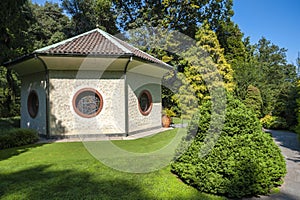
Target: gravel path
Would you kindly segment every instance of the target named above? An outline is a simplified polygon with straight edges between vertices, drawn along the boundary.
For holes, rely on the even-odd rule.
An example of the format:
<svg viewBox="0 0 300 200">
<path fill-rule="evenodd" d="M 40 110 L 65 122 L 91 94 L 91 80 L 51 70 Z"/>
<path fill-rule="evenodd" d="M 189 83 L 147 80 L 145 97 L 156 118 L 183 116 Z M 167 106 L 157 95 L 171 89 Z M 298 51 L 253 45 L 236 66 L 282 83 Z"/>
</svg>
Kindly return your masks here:
<svg viewBox="0 0 300 200">
<path fill-rule="evenodd" d="M 281 188 L 279 194 L 273 194 L 269 196 L 263 196 L 256 198 L 251 198 L 251 200 L 300 200 L 300 144 L 296 134 L 291 132 L 284 131 L 280 131 L 268 130 L 272 135 L 276 143 L 280 148 L 286 160 L 287 170 L 287 174 L 284 179 L 284 183 Z"/>
</svg>

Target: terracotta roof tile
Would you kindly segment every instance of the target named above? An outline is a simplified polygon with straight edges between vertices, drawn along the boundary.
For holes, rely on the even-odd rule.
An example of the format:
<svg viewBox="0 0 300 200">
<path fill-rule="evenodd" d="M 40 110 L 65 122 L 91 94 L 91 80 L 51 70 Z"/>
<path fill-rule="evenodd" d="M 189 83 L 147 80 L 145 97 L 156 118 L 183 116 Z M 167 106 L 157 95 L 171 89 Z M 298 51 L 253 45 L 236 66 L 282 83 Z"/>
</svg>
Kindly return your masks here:
<svg viewBox="0 0 300 200">
<path fill-rule="evenodd" d="M 158 59 L 142 51 L 119 39 L 99 29 L 95 29 L 93 30 L 74 37 L 52 45 L 36 50 L 35 53 L 41 53 L 45 54 L 54 55 L 58 54 L 61 55 L 90 55 L 111 56 L 122 56 L 126 55 L 131 56 L 135 56 L 148 61 L 162 65 L 170 67 L 170 66 Z"/>
</svg>

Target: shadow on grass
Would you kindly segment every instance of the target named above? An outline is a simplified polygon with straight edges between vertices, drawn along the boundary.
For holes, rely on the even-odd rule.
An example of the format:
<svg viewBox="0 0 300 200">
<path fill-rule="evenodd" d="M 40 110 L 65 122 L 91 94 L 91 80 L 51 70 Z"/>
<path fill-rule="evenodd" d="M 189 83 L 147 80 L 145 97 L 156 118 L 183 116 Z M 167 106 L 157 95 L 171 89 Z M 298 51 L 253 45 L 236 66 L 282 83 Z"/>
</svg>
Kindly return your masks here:
<svg viewBox="0 0 300 200">
<path fill-rule="evenodd" d="M 17 147 L 6 149 L 4 150 L 6 151 L 0 150 L 0 161 L 11 158 L 11 157 L 16 156 L 17 156 L 28 151 L 33 148 L 39 147 L 44 145 L 47 143 L 36 143 L 38 144 L 24 145 L 26 146 Z"/>
<path fill-rule="evenodd" d="M 39 166 L 8 174 L 0 174 L 0 199 L 146 199 L 144 200 L 150 199 L 141 189 L 138 185 L 134 184 L 134 182 L 130 182 L 112 177 L 108 180 L 96 181 L 90 173 L 82 171 L 64 170 L 51 170 L 51 165 L 41 165 Z"/>
</svg>

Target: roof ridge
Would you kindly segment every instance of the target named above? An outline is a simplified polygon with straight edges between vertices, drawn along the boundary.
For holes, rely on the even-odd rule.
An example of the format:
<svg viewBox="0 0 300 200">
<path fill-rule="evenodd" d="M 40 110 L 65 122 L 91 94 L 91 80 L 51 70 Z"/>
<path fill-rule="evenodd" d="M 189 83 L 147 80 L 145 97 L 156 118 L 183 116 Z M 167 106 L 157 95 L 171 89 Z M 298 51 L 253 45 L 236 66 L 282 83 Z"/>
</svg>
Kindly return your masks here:
<svg viewBox="0 0 300 200">
<path fill-rule="evenodd" d="M 91 30 L 87 32 L 85 32 L 76 36 L 72 37 L 57 43 L 55 43 L 51 45 L 35 50 L 34 53 L 37 53 L 42 52 L 48 50 L 52 48 L 54 48 L 58 46 L 62 45 L 75 39 L 79 38 L 83 36 L 91 33 L 96 31 L 98 28 Z"/>
<path fill-rule="evenodd" d="M 129 46 L 135 50 L 141 52 L 139 53 L 147 54 L 147 56 L 148 56 L 155 60 L 164 64 L 167 64 L 165 63 L 161 60 L 155 57 L 148 53 L 143 51 L 129 43 L 118 38 L 114 36 L 112 37 L 114 37 L 121 42 L 124 43 Z M 133 54 L 135 53 L 133 52 L 132 52 Z"/>
<path fill-rule="evenodd" d="M 101 34 L 107 39 L 110 41 L 119 48 L 126 53 L 131 54 L 133 54 L 133 52 L 127 48 L 117 40 L 116 41 L 115 37 L 108 33 L 98 28 L 96 30 Z"/>
</svg>

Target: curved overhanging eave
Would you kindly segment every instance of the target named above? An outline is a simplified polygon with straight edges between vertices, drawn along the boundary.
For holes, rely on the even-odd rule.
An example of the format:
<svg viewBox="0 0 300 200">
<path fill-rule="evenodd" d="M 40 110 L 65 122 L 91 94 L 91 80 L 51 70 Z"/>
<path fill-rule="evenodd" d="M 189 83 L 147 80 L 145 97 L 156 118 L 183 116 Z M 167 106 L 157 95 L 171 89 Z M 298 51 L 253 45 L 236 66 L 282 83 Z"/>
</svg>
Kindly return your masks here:
<svg viewBox="0 0 300 200">
<path fill-rule="evenodd" d="M 48 70 L 76 71 L 80 70 L 95 71 L 124 71 L 127 64 L 128 60 L 133 55 L 117 55 L 113 56 L 99 55 L 64 55 L 60 54 L 54 55 L 42 54 L 34 53 L 20 58 L 6 64 L 6 66 L 10 68 L 15 70 L 20 76 L 24 76 L 30 74 L 41 72 L 45 70 L 44 66 L 42 66 L 40 60 L 39 62 L 37 58 L 41 59 L 47 66 Z M 128 67 L 127 71 L 134 73 L 142 74 L 155 77 L 161 77 L 170 70 L 173 70 L 167 65 L 163 65 L 151 62 L 134 56 L 132 61 Z"/>
</svg>

